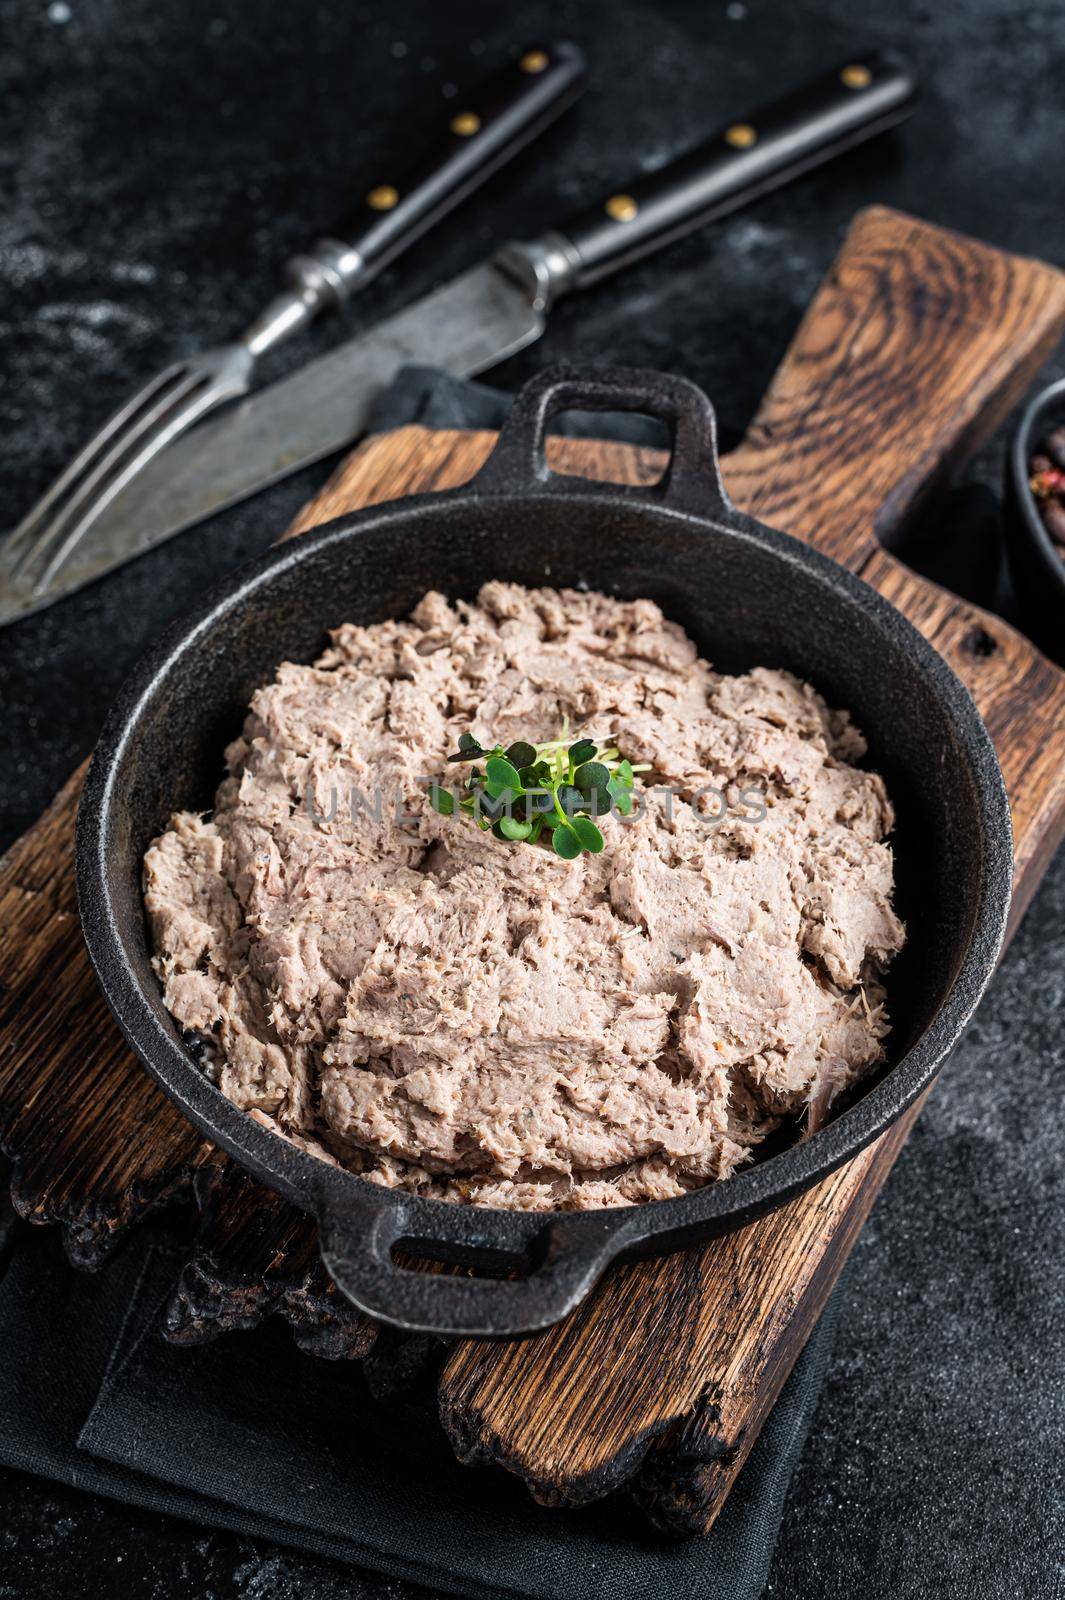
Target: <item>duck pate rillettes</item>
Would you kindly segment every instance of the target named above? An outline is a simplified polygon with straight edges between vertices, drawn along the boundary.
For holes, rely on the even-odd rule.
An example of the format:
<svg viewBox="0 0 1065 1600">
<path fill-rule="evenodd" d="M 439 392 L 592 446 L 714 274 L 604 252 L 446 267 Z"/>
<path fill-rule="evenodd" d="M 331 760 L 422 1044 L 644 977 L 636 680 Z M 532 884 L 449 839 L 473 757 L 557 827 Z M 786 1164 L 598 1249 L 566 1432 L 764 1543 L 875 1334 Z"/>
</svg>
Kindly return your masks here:
<svg viewBox="0 0 1065 1600">
<path fill-rule="evenodd" d="M 762 669 L 720 676 L 653 602 L 488 582 L 473 605 L 427 593 L 408 620 L 338 628 L 314 665 L 285 664 L 255 695 L 210 815 L 178 814 L 145 855 L 145 900 L 167 1009 L 202 1046 L 202 1062 L 234 1104 L 314 1153 L 379 1183 L 453 1201 L 507 1208 L 584 1210 L 673 1197 L 730 1174 L 785 1117 L 822 1121 L 832 1100 L 885 1058 L 884 970 L 905 939 L 893 909 L 892 810 L 879 775 L 856 766 L 866 747 L 850 718 L 788 672 Z M 430 808 L 425 789 L 465 730 L 487 743 L 556 739 L 560 728 L 611 742 L 642 771 L 633 816 L 603 819 L 604 852 L 564 862 L 543 845 L 504 842 Z"/>
</svg>

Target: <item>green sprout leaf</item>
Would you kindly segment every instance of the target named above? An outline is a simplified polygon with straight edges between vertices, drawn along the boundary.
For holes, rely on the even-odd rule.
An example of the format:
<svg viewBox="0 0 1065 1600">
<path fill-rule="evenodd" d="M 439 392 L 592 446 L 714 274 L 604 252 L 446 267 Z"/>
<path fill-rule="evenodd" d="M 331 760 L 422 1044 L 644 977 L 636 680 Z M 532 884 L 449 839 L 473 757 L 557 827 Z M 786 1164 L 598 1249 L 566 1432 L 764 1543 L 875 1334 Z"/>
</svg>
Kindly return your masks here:
<svg viewBox="0 0 1065 1600">
<path fill-rule="evenodd" d="M 574 783 L 578 790 L 587 797 L 596 815 L 605 815 L 610 809 L 612 796 L 610 788 L 611 776 L 608 768 L 600 762 L 590 761 L 580 766 L 574 776 Z"/>
<path fill-rule="evenodd" d="M 486 763 L 485 774 L 488 793 L 495 797 L 503 796 L 508 790 L 519 795 L 522 790 L 522 784 L 518 769 L 505 757 L 493 756 Z"/>
<path fill-rule="evenodd" d="M 428 781 L 429 804 L 442 816 L 466 815 L 482 831 L 503 842 L 536 844 L 542 838 L 562 860 L 573 860 L 583 853 L 598 854 L 604 849 L 604 837 L 594 818 L 608 817 L 612 809 L 626 817 L 635 809 L 631 793 L 636 771 L 650 770 L 644 765 L 635 770 L 613 745 L 582 737 L 569 745 L 565 721 L 560 737 L 538 744 L 519 739 L 504 747 L 500 742 L 486 748 L 469 732 L 459 735 L 457 751 L 446 760 L 469 764 L 460 796 L 435 779 Z"/>
<path fill-rule="evenodd" d="M 571 827 L 560 824 L 555 827 L 552 836 L 552 842 L 555 853 L 563 860 L 573 860 L 582 853 L 581 841 Z"/>
<path fill-rule="evenodd" d="M 578 816 L 573 819 L 572 828 L 582 849 L 592 854 L 598 854 L 603 850 L 605 842 L 602 834 L 594 822 L 586 816 Z"/>
<path fill-rule="evenodd" d="M 571 816 L 586 805 L 586 798 L 579 789 L 570 784 L 564 783 L 559 786 L 557 793 L 558 802 L 567 816 Z"/>
<path fill-rule="evenodd" d="M 434 810 L 444 817 L 453 815 L 455 808 L 455 802 L 453 794 L 448 790 L 437 783 L 432 783 L 429 788 L 428 795 L 430 804 Z"/>
<path fill-rule="evenodd" d="M 520 770 L 532 767 L 537 761 L 537 752 L 534 746 L 524 741 L 516 741 L 506 751 L 506 757 L 516 769 Z"/>
<path fill-rule="evenodd" d="M 586 793 L 594 789 L 606 789 L 610 781 L 611 775 L 607 767 L 598 761 L 589 761 L 579 766 L 574 775 L 574 783 L 577 788 Z"/>
<path fill-rule="evenodd" d="M 459 736 L 458 745 L 458 750 L 447 757 L 447 762 L 467 762 L 486 754 L 477 740 L 469 732 L 465 732 Z"/>
</svg>

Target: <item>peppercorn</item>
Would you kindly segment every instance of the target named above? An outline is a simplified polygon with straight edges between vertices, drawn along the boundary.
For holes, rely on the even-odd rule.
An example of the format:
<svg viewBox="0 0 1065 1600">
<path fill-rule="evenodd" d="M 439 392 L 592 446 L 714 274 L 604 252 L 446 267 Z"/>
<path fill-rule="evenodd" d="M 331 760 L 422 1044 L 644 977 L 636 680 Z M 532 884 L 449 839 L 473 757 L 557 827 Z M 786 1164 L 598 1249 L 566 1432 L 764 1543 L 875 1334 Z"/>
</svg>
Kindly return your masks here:
<svg viewBox="0 0 1065 1600">
<path fill-rule="evenodd" d="M 1059 553 L 1065 561 L 1065 423 L 1055 427 L 1041 439 L 1029 460 L 1029 486 L 1039 509 L 1041 519 Z"/>
</svg>

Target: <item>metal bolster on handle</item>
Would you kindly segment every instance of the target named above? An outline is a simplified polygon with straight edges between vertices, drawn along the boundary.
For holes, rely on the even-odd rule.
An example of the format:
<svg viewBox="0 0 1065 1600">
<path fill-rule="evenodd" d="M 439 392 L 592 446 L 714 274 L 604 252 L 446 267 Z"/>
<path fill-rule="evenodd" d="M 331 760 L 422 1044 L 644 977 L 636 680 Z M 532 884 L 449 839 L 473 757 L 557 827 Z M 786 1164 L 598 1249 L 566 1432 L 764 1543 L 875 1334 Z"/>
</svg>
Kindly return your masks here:
<svg viewBox="0 0 1065 1600">
<path fill-rule="evenodd" d="M 724 515 L 734 511 L 721 479 L 716 444 L 716 425 L 712 405 L 702 390 L 688 380 L 646 369 L 614 368 L 592 369 L 559 364 L 545 370 L 521 389 L 501 430 L 495 448 L 472 485 L 491 493 L 515 494 L 556 491 L 561 483 L 567 492 L 595 492 L 595 482 L 552 474 L 545 461 L 544 446 L 549 423 L 559 412 L 570 409 L 637 413 L 661 420 L 671 428 L 670 460 L 662 480 L 649 488 L 612 485 L 612 492 L 623 492 L 637 499 Z"/>
<path fill-rule="evenodd" d="M 513 241 L 500 248 L 492 259 L 500 271 L 517 283 L 528 293 L 534 309 L 545 312 L 564 294 L 574 287 L 581 263 L 579 255 L 571 241 L 559 231 L 551 231 L 531 241 Z"/>
<path fill-rule="evenodd" d="M 545 1219 L 546 1248 L 542 1262 L 526 1276 L 515 1279 L 474 1277 L 448 1271 L 437 1273 L 403 1267 L 392 1258 L 392 1248 L 402 1241 L 416 1254 L 420 1242 L 430 1246 L 434 1238 L 447 1239 L 446 1226 L 439 1231 L 409 1221 L 403 1203 L 380 1208 L 373 1204 L 335 1210 L 326 1205 L 320 1220 L 322 1262 L 342 1293 L 364 1314 L 404 1331 L 430 1333 L 446 1337 L 513 1337 L 538 1331 L 560 1321 L 580 1303 L 625 1242 L 626 1231 L 613 1216 L 597 1225 L 590 1219 L 578 1230 L 568 1218 Z"/>
</svg>

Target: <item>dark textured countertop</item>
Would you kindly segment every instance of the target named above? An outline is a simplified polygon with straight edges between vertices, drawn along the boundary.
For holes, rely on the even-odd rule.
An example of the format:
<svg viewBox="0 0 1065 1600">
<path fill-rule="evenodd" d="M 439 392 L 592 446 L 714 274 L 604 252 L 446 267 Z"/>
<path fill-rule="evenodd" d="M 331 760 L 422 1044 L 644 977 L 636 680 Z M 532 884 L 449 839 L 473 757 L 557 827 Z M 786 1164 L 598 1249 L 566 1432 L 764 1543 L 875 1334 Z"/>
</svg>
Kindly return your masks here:
<svg viewBox="0 0 1065 1600">
<path fill-rule="evenodd" d="M 565 3 L 341 4 L 257 5 L 248 0 L 0 0 L 5 49 L 0 54 L 0 350 L 0 491 L 10 524 L 111 406 L 170 357 L 235 331 L 265 299 L 283 259 L 424 134 L 452 93 L 519 41 L 570 35 L 586 45 L 594 70 L 592 91 L 558 128 L 376 285 L 357 310 L 361 321 L 473 259 L 500 236 L 525 233 L 669 155 L 775 92 L 877 38 L 909 49 L 928 84 L 919 114 L 906 129 L 559 309 L 545 341 L 495 374 L 509 386 L 556 356 L 616 359 L 673 369 L 697 379 L 718 403 L 726 446 L 739 435 L 855 209 L 882 200 L 1021 252 L 1065 262 L 1065 211 L 1061 204 L 1061 12 L 1052 3 L 964 0 L 857 8 L 838 0 L 809 12 L 765 0 Z M 1060 1558 L 1063 1331 L 1061 1016 L 1065 945 L 1065 860 L 1059 857 L 963 1044 L 901 1159 L 857 1248 L 832 1372 L 788 1505 L 769 1592 L 778 1597 L 1065 1594 Z M 244 555 L 268 543 L 323 476 L 320 467 L 196 531 L 43 615 L 0 633 L 0 843 L 15 838 L 91 746 L 109 698 L 150 634 Z M 396 1584 L 0 1473 L 0 1595 L 340 1597 L 414 1594 Z M 944 539 L 967 537 L 966 589 L 987 600 L 996 586 L 1001 433 L 911 533 L 908 558 L 935 572 Z"/>
</svg>

